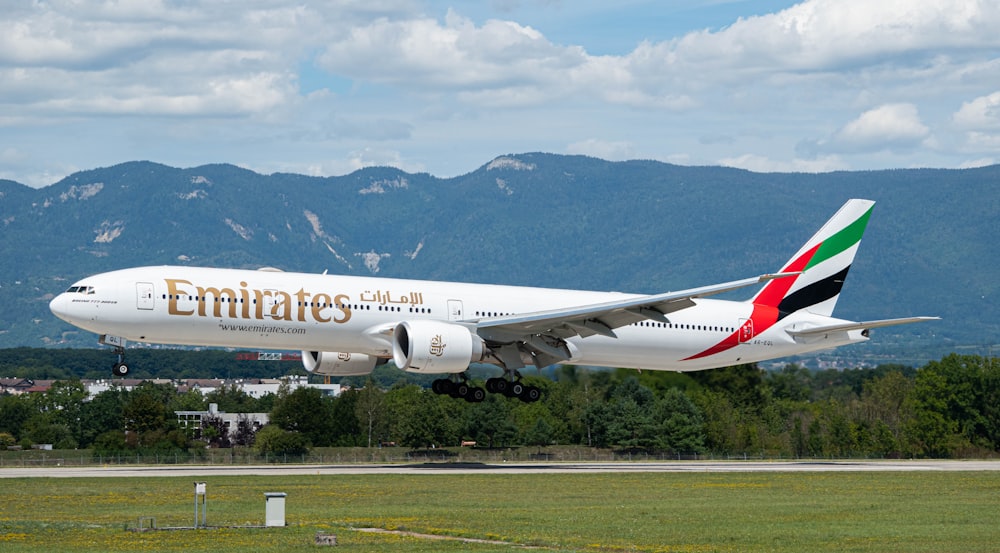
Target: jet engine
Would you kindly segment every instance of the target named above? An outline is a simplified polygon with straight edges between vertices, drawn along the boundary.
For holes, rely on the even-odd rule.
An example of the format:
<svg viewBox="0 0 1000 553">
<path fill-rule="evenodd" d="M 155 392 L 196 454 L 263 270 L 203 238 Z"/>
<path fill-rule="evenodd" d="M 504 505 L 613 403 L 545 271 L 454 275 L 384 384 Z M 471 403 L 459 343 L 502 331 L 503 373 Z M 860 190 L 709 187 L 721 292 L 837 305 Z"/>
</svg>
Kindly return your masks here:
<svg viewBox="0 0 1000 553">
<path fill-rule="evenodd" d="M 308 372 L 318 374 L 332 376 L 353 376 L 369 374 L 377 364 L 379 359 L 366 354 L 338 352 L 318 352 L 302 351 L 302 357 L 303 365 Z"/>
<path fill-rule="evenodd" d="M 400 322 L 394 329 L 392 342 L 393 359 L 398 368 L 411 372 L 440 374 L 449 373 L 457 373 L 465 371 L 472 362 L 482 361 L 488 352 L 487 348 L 481 338 L 462 325 L 436 321 L 417 320 Z"/>
</svg>

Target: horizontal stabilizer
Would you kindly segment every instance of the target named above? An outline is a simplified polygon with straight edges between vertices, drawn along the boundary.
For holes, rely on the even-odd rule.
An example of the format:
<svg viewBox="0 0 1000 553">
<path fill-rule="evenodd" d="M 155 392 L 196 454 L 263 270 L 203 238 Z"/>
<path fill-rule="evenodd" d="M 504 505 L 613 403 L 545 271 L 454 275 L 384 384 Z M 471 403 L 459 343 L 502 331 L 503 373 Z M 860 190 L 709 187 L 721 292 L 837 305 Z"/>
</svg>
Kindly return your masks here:
<svg viewBox="0 0 1000 553">
<path fill-rule="evenodd" d="M 876 328 L 921 322 L 935 320 L 939 320 L 941 317 L 910 317 L 906 318 L 888 319 L 871 321 L 857 322 L 850 322 L 838 324 L 821 326 L 799 330 L 787 330 L 788 334 L 795 336 L 800 336 L 805 337 L 834 332 L 843 332 L 855 330 L 865 330 Z"/>
</svg>

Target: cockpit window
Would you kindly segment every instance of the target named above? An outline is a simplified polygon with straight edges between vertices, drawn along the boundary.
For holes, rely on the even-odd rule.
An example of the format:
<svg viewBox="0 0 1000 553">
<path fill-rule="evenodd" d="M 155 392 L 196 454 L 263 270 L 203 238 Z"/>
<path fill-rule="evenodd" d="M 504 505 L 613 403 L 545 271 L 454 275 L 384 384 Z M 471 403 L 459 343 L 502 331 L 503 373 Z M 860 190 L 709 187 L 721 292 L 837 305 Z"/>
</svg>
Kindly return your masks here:
<svg viewBox="0 0 1000 553">
<path fill-rule="evenodd" d="M 70 293 L 77 293 L 90 295 L 95 293 L 94 287 L 90 286 L 72 286 L 65 292 Z"/>
</svg>

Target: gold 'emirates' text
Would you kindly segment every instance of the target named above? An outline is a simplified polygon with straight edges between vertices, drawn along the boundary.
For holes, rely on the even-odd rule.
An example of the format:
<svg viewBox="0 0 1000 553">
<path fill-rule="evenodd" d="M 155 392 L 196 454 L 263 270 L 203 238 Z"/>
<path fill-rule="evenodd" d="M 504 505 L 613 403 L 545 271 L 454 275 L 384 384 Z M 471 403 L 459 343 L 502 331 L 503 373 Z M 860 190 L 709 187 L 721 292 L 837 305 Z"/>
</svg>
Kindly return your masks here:
<svg viewBox="0 0 1000 553">
<path fill-rule="evenodd" d="M 309 293 L 303 289 L 293 293 L 276 290 L 247 289 L 247 282 L 240 282 L 240 289 L 195 286 L 191 281 L 180 279 L 165 279 L 168 297 L 168 313 L 172 315 L 209 317 L 207 304 L 212 303 L 212 317 L 222 318 L 223 306 L 228 306 L 228 317 L 235 318 L 263 320 L 267 319 L 304 322 L 313 321 L 320 323 L 345 323 L 351 319 L 350 298 L 344 294 Z M 185 297 L 197 305 L 183 305 Z"/>
</svg>

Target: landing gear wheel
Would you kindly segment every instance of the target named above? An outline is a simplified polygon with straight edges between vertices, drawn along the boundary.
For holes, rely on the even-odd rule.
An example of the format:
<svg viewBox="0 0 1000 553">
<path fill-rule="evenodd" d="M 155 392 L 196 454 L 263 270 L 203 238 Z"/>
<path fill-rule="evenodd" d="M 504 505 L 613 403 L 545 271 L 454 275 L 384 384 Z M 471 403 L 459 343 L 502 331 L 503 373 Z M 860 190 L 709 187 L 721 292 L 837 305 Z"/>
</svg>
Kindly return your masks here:
<svg viewBox="0 0 1000 553">
<path fill-rule="evenodd" d="M 541 398 L 541 390 L 534 386 L 528 386 L 524 388 L 522 394 L 518 396 L 523 402 L 530 403 L 537 401 Z"/>
<path fill-rule="evenodd" d="M 454 387 L 454 383 L 447 379 L 437 379 L 432 382 L 432 390 L 435 394 L 442 395 L 451 395 L 453 391 Z"/>
<path fill-rule="evenodd" d="M 113 366 L 112 371 L 113 375 L 120 377 L 126 376 L 129 372 L 129 368 L 125 361 L 125 349 L 120 346 L 115 346 L 115 352 L 117 355 L 117 361 Z"/>
<path fill-rule="evenodd" d="M 466 401 L 473 403 L 478 403 L 484 401 L 486 396 L 486 391 L 482 388 L 474 387 L 469 389 L 468 395 L 465 396 Z"/>
<path fill-rule="evenodd" d="M 508 397 L 517 398 L 521 397 L 525 390 L 525 386 L 519 382 L 515 382 L 509 383 L 503 393 Z"/>
<path fill-rule="evenodd" d="M 462 382 L 461 383 L 453 384 L 449 395 L 454 398 L 459 398 L 466 399 L 468 396 L 471 388 L 466 383 Z"/>
<path fill-rule="evenodd" d="M 504 393 L 508 386 L 508 382 L 502 378 L 491 378 L 486 381 L 486 390 L 491 393 Z"/>
</svg>

